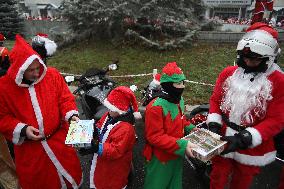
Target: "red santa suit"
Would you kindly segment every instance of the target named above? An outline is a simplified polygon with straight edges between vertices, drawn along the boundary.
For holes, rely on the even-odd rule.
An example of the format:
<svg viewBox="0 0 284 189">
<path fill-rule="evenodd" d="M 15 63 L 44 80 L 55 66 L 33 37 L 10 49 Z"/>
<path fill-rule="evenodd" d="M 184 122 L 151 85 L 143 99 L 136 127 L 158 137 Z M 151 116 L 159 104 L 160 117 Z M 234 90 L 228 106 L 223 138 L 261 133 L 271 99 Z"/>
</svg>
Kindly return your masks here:
<svg viewBox="0 0 284 189">
<path fill-rule="evenodd" d="M 92 162 L 90 174 L 90 187 L 100 189 L 119 189 L 126 188 L 128 181 L 128 177 L 131 167 L 133 152 L 132 152 L 134 145 L 136 141 L 136 137 L 134 127 L 130 122 L 124 121 L 119 121 L 107 123 L 111 117 L 106 113 L 100 120 L 96 125 L 100 130 L 100 145 L 99 150 L 96 154 L 95 152 Z M 104 103 L 105 106 L 112 111 L 117 112 L 122 115 L 132 106 L 134 110 L 134 116 L 139 119 L 141 115 L 138 111 L 138 106 L 134 94 L 128 87 L 120 86 L 111 91 Z"/>
<path fill-rule="evenodd" d="M 78 113 L 73 95 L 69 90 L 65 83 L 63 78 L 57 70 L 53 68 L 47 68 L 37 53 L 34 52 L 24 39 L 17 35 L 15 45 L 11 52 L 10 57 L 13 63 L 6 75 L 0 79 L 0 132 L 8 139 L 13 141 L 14 145 L 16 170 L 18 175 L 21 188 L 26 189 L 41 189 L 78 188 L 82 181 L 82 173 L 79 160 L 74 149 L 64 144 L 65 139 L 69 126 L 67 121 L 73 115 Z M 35 82 L 30 85 L 25 84 L 22 82 L 25 71 L 34 60 L 40 61 L 40 76 Z M 39 129 L 39 134 L 43 135 L 47 139 L 38 141 L 28 140 L 21 135 L 21 130 L 25 125 L 29 125 Z"/>
<path fill-rule="evenodd" d="M 234 174 L 231 183 L 231 188 L 245 188 L 249 187 L 254 175 L 259 172 L 259 166 L 263 166 L 268 164 L 275 160 L 276 152 L 274 147 L 273 136 L 283 129 L 284 123 L 284 114 L 283 110 L 284 104 L 284 92 L 283 88 L 284 82 L 284 76 L 279 67 L 275 63 L 264 73 L 260 73 L 251 83 L 252 74 L 244 74 L 244 69 L 236 66 L 225 68 L 218 78 L 210 102 L 210 111 L 208 116 L 207 123 L 212 122 L 216 122 L 222 125 L 223 134 L 227 136 L 233 136 L 237 131 L 227 126 L 221 118 L 223 113 L 230 121 L 246 128 L 252 135 L 252 145 L 247 149 L 229 153 L 221 157 L 216 157 L 213 161 L 213 170 L 211 176 L 211 188 L 223 188 L 227 182 L 228 176 L 233 168 L 237 170 Z"/>
</svg>

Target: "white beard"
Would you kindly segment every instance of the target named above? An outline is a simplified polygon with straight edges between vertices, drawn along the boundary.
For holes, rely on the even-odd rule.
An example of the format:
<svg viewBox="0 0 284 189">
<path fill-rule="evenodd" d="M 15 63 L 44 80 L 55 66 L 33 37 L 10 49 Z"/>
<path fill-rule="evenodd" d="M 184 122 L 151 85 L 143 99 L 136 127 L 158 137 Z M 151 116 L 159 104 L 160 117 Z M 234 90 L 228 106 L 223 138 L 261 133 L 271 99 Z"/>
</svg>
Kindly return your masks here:
<svg viewBox="0 0 284 189">
<path fill-rule="evenodd" d="M 224 91 L 224 95 L 221 104 L 221 110 L 224 112 L 229 112 L 229 120 L 239 125 L 243 124 L 244 125 L 249 125 L 253 124 L 256 118 L 262 118 L 266 115 L 267 101 L 272 99 L 271 93 L 272 89 L 272 84 L 267 78 L 266 74 L 259 73 L 251 83 L 250 79 L 253 78 L 253 74 L 245 74 L 243 68 L 238 68 L 233 75 L 227 78 L 225 82 L 223 87 Z"/>
</svg>

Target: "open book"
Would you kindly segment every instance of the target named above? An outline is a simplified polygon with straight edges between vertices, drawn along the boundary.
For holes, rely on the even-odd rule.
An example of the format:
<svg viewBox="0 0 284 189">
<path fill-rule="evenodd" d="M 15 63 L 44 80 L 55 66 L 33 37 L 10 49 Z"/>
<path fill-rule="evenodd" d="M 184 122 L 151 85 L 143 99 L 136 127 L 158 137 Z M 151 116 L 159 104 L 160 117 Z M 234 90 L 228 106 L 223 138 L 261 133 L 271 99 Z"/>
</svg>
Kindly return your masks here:
<svg viewBox="0 0 284 189">
<path fill-rule="evenodd" d="M 227 142 L 225 141 L 221 141 L 220 139 L 220 135 L 219 135 L 208 130 L 203 128 L 202 128 L 182 138 L 187 140 L 191 141 L 190 142 L 195 144 L 198 145 L 198 148 L 194 148 L 192 151 L 194 156 L 202 161 L 207 161 L 211 159 L 214 156 L 221 153 L 224 149 L 225 145 Z"/>
<path fill-rule="evenodd" d="M 94 120 L 79 120 L 79 122 L 72 121 L 69 128 L 68 133 L 66 137 L 65 144 L 74 146 L 75 147 L 87 147 L 91 146 L 91 141 L 93 137 L 94 126 Z"/>
</svg>

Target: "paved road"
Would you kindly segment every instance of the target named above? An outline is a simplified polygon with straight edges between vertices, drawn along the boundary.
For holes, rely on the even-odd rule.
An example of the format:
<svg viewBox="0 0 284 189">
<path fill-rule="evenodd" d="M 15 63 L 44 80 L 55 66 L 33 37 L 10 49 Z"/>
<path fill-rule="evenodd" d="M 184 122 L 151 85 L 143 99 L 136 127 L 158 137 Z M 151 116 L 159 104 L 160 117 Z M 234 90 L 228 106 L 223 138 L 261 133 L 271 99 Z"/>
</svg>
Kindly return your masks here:
<svg viewBox="0 0 284 189">
<path fill-rule="evenodd" d="M 133 183 L 127 188 L 132 189 L 139 189 L 143 188 L 144 172 L 143 164 L 144 162 L 142 155 L 142 151 L 144 144 L 143 134 L 144 130 L 144 124 L 142 120 L 136 123 L 136 131 L 139 138 L 137 143 L 134 149 L 134 157 L 135 177 Z M 263 168 L 261 174 L 256 177 L 253 184 L 252 189 L 277 189 L 281 168 L 284 164 L 280 161 L 276 161 L 271 164 Z M 207 184 L 194 174 L 195 172 L 189 165 L 185 160 L 184 166 L 183 185 L 183 189 L 205 189 L 209 188 Z M 83 169 L 84 177 L 83 189 L 88 189 L 89 183 L 89 174 L 91 161 L 92 159 L 92 155 L 88 155 L 83 157 L 79 155 Z M 79 104 L 80 111 L 81 109 Z M 111 179 L 111 174 L 110 177 Z"/>
</svg>

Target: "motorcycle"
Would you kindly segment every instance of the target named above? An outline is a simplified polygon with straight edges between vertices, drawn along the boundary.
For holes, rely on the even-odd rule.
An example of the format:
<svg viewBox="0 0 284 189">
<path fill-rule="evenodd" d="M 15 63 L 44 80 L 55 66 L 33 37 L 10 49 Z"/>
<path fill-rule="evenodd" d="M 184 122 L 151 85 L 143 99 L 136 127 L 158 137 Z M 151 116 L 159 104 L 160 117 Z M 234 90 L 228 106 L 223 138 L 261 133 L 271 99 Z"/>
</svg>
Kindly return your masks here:
<svg viewBox="0 0 284 189">
<path fill-rule="evenodd" d="M 102 104 L 104 100 L 112 89 L 116 86 L 116 82 L 106 75 L 109 71 L 118 69 L 118 61 L 115 61 L 105 69 L 92 68 L 86 71 L 79 79 L 75 79 L 75 77 L 66 76 L 65 79 L 69 85 L 71 83 L 74 81 L 78 81 L 79 83 L 78 88 L 72 93 L 78 97 L 79 103 L 81 105 L 83 112 L 82 112 L 86 119 L 92 119 L 99 120 L 102 116 L 102 115 L 108 111 L 106 107 Z"/>
</svg>

